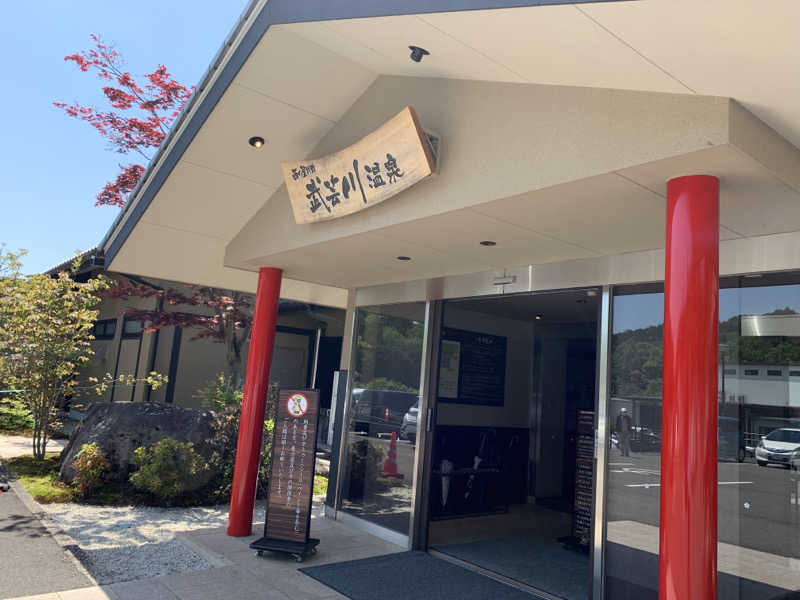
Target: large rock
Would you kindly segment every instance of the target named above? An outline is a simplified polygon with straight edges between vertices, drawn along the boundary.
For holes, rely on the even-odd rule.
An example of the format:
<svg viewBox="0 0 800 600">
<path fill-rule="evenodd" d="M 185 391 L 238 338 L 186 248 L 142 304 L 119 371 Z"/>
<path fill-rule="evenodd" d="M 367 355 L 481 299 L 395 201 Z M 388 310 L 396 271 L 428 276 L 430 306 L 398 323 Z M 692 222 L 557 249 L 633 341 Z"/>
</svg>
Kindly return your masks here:
<svg viewBox="0 0 800 600">
<path fill-rule="evenodd" d="M 96 442 L 109 459 L 111 469 L 108 477 L 109 481 L 126 481 L 133 470 L 132 460 L 134 452 L 139 446 L 149 446 L 164 438 L 170 437 L 183 442 L 192 442 L 196 450 L 207 459 L 210 454 L 209 441 L 213 435 L 213 416 L 211 412 L 183 408 L 168 404 L 144 402 L 117 402 L 113 403 L 95 403 L 89 409 L 86 415 L 73 432 L 67 445 L 62 452 L 59 479 L 65 482 L 72 482 L 74 475 L 73 462 L 84 444 Z M 199 486 L 206 482 L 197 482 Z"/>
</svg>

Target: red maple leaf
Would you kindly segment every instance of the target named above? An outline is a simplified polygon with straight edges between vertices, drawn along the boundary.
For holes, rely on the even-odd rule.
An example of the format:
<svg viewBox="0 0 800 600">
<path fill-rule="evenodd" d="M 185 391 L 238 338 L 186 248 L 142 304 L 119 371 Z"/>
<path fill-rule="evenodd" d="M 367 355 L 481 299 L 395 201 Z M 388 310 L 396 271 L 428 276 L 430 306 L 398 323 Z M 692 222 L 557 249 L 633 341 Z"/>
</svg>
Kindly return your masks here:
<svg viewBox="0 0 800 600">
<path fill-rule="evenodd" d="M 53 102 L 55 106 L 64 110 L 67 115 L 87 122 L 104 138 L 109 142 L 110 148 L 121 154 L 137 153 L 149 162 L 153 151 L 159 147 L 165 138 L 170 127 L 192 95 L 195 87 L 187 87 L 174 80 L 164 65 L 160 65 L 151 73 L 147 73 L 138 78 L 124 69 L 124 59 L 112 44 L 104 44 L 99 36 L 92 34 L 93 48 L 64 57 L 64 61 L 72 61 L 83 72 L 94 72 L 99 79 L 111 83 L 102 86 L 101 91 L 111 108 L 105 110 L 76 103 Z M 128 200 L 145 171 L 144 167 L 138 164 L 120 165 L 120 171 L 115 180 L 108 182 L 96 197 L 96 204 L 123 207 Z"/>
</svg>

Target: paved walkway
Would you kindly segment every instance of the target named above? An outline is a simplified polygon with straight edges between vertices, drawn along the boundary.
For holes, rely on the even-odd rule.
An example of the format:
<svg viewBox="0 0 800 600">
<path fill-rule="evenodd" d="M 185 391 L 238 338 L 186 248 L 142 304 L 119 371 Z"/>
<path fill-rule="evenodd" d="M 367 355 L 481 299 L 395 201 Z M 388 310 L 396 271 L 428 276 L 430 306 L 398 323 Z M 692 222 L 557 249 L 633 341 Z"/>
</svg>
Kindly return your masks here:
<svg viewBox="0 0 800 600">
<path fill-rule="evenodd" d="M 32 454 L 32 442 L 31 438 L 22 436 L 0 435 L 0 458 L 9 458 Z M 65 447 L 67 440 L 60 439 L 56 440 L 48 440 L 47 449 L 48 452 L 59 452 Z"/>
<path fill-rule="evenodd" d="M 215 600 L 233 598 L 257 598 L 265 600 L 347 600 L 342 595 L 300 572 L 298 568 L 404 551 L 405 549 L 356 530 L 342 523 L 315 516 L 312 522 L 312 535 L 321 540 L 317 555 L 309 556 L 302 565 L 283 555 L 268 553 L 258 558 L 248 547 L 249 543 L 258 537 L 234 538 L 226 536 L 224 528 L 216 528 L 183 534 L 179 537 L 193 548 L 207 557 L 214 567 L 205 571 L 175 574 L 155 578 L 101 586 L 89 586 L 79 589 L 21 598 L 15 600 Z M 256 524 L 254 531 L 260 531 L 264 524 Z"/>
<path fill-rule="evenodd" d="M 76 560 L 58 543 L 21 498 L 24 490 L 20 491 L 18 485 L 12 485 L 10 491 L 0 494 L 0 599 L 85 587 L 93 582 L 79 566 Z M 7 473 L 0 468 L 0 481 L 7 481 Z"/>
</svg>

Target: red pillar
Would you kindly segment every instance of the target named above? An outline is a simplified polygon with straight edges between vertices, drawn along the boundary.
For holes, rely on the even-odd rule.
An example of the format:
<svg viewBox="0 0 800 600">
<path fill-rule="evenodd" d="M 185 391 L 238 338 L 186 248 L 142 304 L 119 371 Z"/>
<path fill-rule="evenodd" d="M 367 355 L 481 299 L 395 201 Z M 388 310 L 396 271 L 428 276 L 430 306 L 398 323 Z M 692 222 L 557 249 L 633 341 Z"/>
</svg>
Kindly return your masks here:
<svg viewBox="0 0 800 600">
<path fill-rule="evenodd" d="M 715 176 L 691 175 L 669 180 L 667 188 L 665 296 L 660 530 L 659 600 L 714 600 L 717 595 L 717 400 L 719 237 L 719 181 Z"/>
<path fill-rule="evenodd" d="M 275 268 L 260 268 L 249 350 L 233 480 L 227 533 L 231 536 L 246 536 L 251 534 L 252 519 L 265 413 L 265 408 L 276 328 L 282 271 Z"/>
</svg>

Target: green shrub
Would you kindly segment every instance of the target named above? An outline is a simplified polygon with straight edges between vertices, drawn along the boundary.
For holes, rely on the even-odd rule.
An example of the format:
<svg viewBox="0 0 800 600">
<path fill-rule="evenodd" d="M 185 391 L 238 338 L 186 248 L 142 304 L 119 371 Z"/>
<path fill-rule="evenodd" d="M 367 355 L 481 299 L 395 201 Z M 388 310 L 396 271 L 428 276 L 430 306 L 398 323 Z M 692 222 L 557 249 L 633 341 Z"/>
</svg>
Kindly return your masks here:
<svg viewBox="0 0 800 600">
<path fill-rule="evenodd" d="M 31 412 L 22 401 L 13 399 L 6 399 L 0 403 L 0 431 L 19 432 L 33 430 L 34 420 Z"/>
<path fill-rule="evenodd" d="M 195 451 L 192 442 L 183 443 L 171 438 L 165 438 L 150 447 L 138 447 L 134 453 L 133 464 L 139 469 L 130 475 L 130 482 L 135 488 L 147 492 L 168 502 L 195 488 L 197 480 L 205 476 L 209 467 L 200 454 Z"/>
<path fill-rule="evenodd" d="M 260 456 L 257 485 L 257 495 L 260 497 L 266 497 L 269 492 L 269 484 L 272 461 L 272 451 L 274 428 L 274 419 L 267 419 L 264 424 L 262 450 Z"/>
<path fill-rule="evenodd" d="M 212 451 L 209 461 L 209 465 L 215 475 L 207 487 L 207 500 L 213 502 L 225 503 L 229 500 L 232 482 L 241 410 L 241 405 L 231 405 L 216 413 L 214 425 L 214 436 L 208 441 Z M 273 383 L 269 388 L 266 407 L 262 450 L 259 465 L 257 495 L 262 498 L 267 494 L 271 462 L 271 453 L 274 424 L 273 416 L 277 399 L 278 387 Z"/>
<path fill-rule="evenodd" d="M 84 497 L 96 490 L 102 485 L 108 472 L 110 467 L 109 462 L 106 456 L 99 447 L 97 443 L 92 443 L 88 444 L 83 444 L 73 463 L 73 467 L 75 472 L 74 481 L 80 492 Z"/>
<path fill-rule="evenodd" d="M 233 406 L 240 406 L 243 398 L 243 392 L 241 388 L 234 386 L 233 377 L 220 373 L 217 377 L 209 382 L 205 387 L 198 390 L 197 397 L 202 398 L 202 403 L 204 407 L 214 411 L 223 411 L 227 408 Z"/>
</svg>

